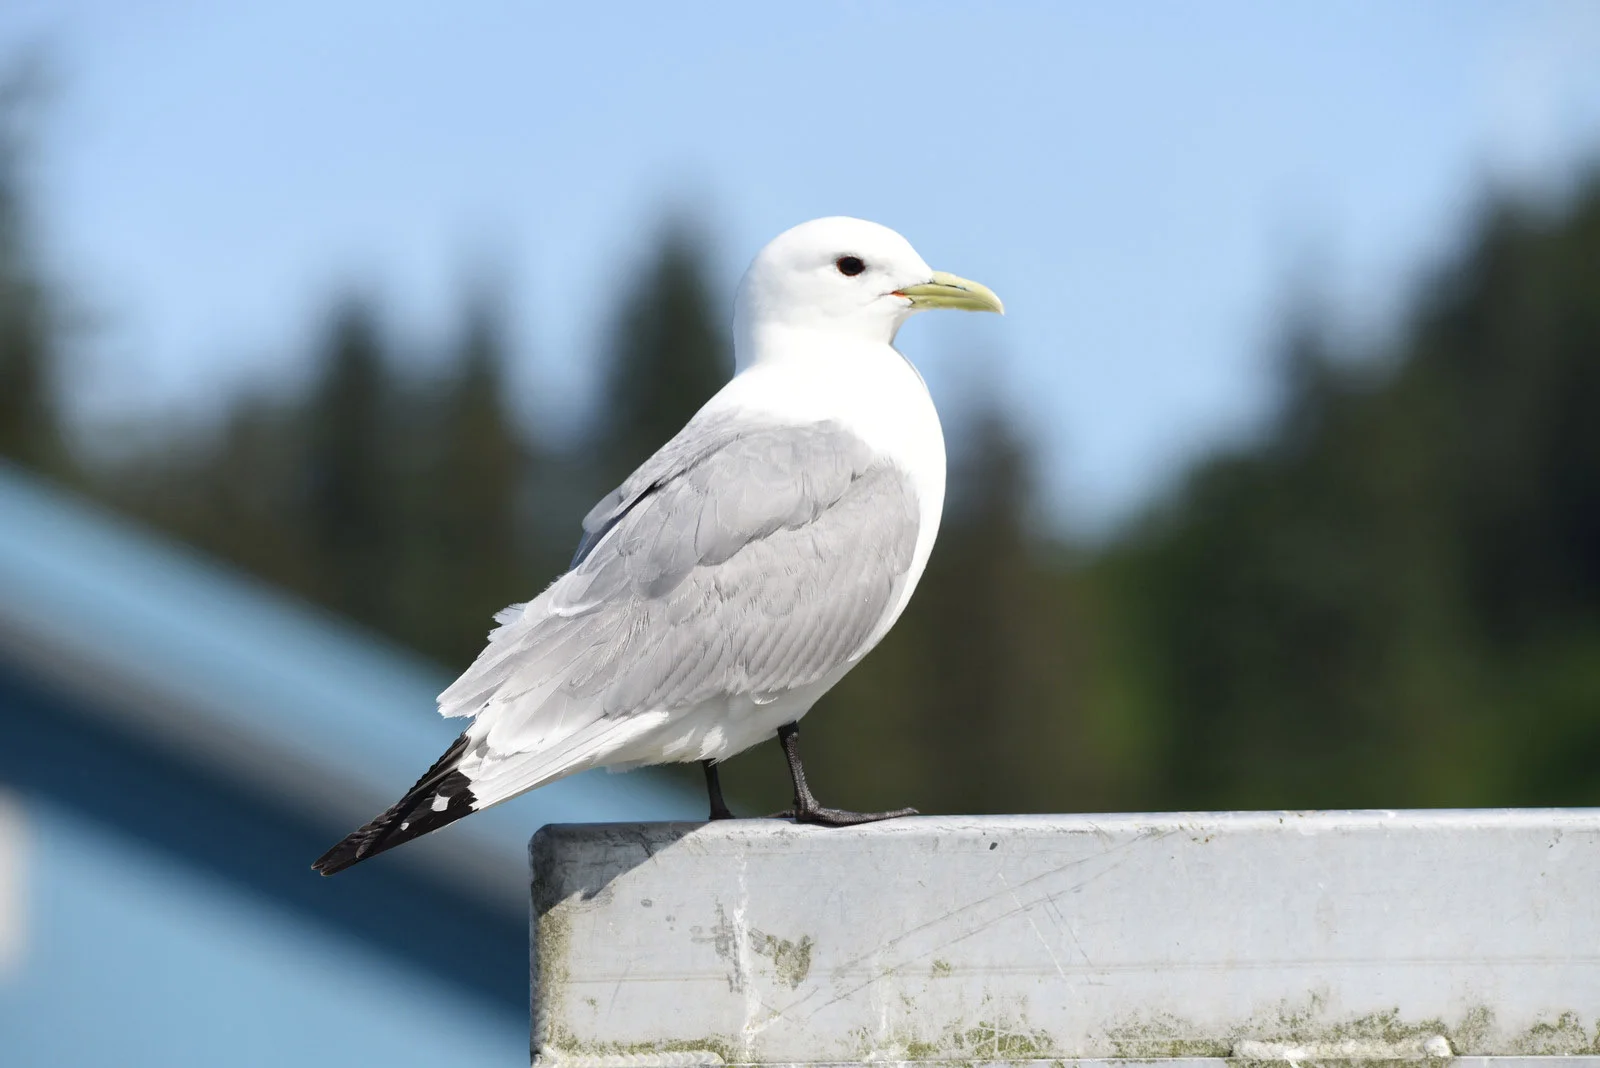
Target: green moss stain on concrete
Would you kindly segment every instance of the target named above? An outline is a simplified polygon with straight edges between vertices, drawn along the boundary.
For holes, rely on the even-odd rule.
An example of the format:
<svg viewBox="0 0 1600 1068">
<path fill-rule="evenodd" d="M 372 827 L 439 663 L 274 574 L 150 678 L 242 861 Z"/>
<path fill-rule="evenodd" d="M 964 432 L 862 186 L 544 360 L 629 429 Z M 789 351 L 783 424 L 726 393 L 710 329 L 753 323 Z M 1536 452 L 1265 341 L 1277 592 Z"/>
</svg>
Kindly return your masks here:
<svg viewBox="0 0 1600 1068">
<path fill-rule="evenodd" d="M 1555 1020 L 1536 1023 L 1516 1040 L 1514 1052 L 1531 1056 L 1567 1056 L 1600 1054 L 1600 1020 L 1595 1021 L 1591 1028 L 1577 1013 L 1568 1011 L 1560 1014 Z"/>
<path fill-rule="evenodd" d="M 1311 997 L 1306 1008 L 1296 1011 L 1284 1008 L 1277 1022 L 1277 1033 L 1269 1036 L 1270 1040 L 1329 1046 L 1348 1044 L 1358 1048 L 1363 1044 L 1388 1046 L 1397 1049 L 1415 1047 L 1419 1050 L 1428 1039 L 1442 1035 L 1449 1038 L 1449 1028 L 1439 1019 L 1410 1022 L 1401 1019 L 1398 1009 L 1385 1010 L 1346 1020 L 1329 1022 L 1319 1020 L 1323 1006 L 1320 997 Z"/>
<path fill-rule="evenodd" d="M 717 923 L 708 930 L 697 927 L 692 929 L 691 937 L 696 941 L 711 943 L 717 955 L 732 965 L 729 982 L 731 992 L 741 993 L 749 977 L 745 975 L 739 949 L 742 939 L 754 954 L 773 960 L 775 977 L 791 988 L 798 988 L 810 973 L 815 942 L 808 934 L 796 940 L 783 939 L 754 928 L 743 928 L 719 902 L 716 906 Z"/>
<path fill-rule="evenodd" d="M 629 1043 L 586 1041 L 580 1040 L 564 1029 L 557 1028 L 545 1049 L 555 1052 L 557 1062 L 564 1059 L 576 1060 L 613 1058 L 618 1060 L 664 1054 L 677 1054 L 698 1059 L 706 1065 L 748 1063 L 731 1040 L 721 1036 L 692 1040 L 667 1040 Z"/>
<path fill-rule="evenodd" d="M 908 1059 L 918 1061 L 930 1061 L 940 1059 L 942 1051 L 936 1043 L 924 1042 L 913 1039 L 905 1042 L 902 1047 Z"/>
<path fill-rule="evenodd" d="M 953 974 L 953 970 L 952 966 L 948 961 L 941 959 L 934 959 L 931 965 L 930 972 L 931 978 L 947 978 Z"/>
<path fill-rule="evenodd" d="M 1168 1013 L 1154 1013 L 1121 1023 L 1109 1029 L 1106 1035 L 1113 1056 L 1118 1058 L 1141 1059 L 1187 1057 L 1231 1057 L 1233 1043 L 1227 1035 L 1205 1035 L 1197 1025 Z"/>
<path fill-rule="evenodd" d="M 953 1036 L 955 1050 L 974 1059 L 1001 1061 L 1017 1061 L 1046 1059 L 1054 1055 L 1054 1044 L 1048 1033 L 1042 1030 L 1027 1031 L 991 1022 L 982 1022 Z"/>
<path fill-rule="evenodd" d="M 1488 1051 L 1493 1030 L 1494 1014 L 1487 1006 L 1474 1006 L 1466 1012 L 1461 1022 L 1446 1033 L 1456 1055 L 1475 1055 Z"/>
<path fill-rule="evenodd" d="M 559 904 L 547 907 L 537 916 L 534 933 L 534 989 L 539 992 L 535 1007 L 533 1037 L 536 1050 L 555 1044 L 553 1033 L 564 1013 L 564 999 L 570 976 L 569 959 L 571 936 L 570 918 Z"/>
<path fill-rule="evenodd" d="M 905 1061 L 974 1066 L 998 1062 L 1050 1061 L 1063 1056 L 1047 1032 L 1012 1020 L 985 997 L 977 1023 L 963 1021 L 947 1025 L 932 1035 L 897 1029 L 888 1034 L 863 1028 L 852 1031 L 850 1037 L 854 1061 Z"/>
<path fill-rule="evenodd" d="M 1204 1034 L 1191 1021 L 1159 1013 L 1119 1026 L 1107 1035 L 1113 1057 L 1142 1061 L 1194 1057 L 1224 1058 L 1239 1066 L 1298 1064 L 1304 1068 L 1415 1068 L 1495 1045 L 1491 1053 L 1533 1056 L 1593 1055 L 1600 1052 L 1600 1020 L 1592 1021 L 1568 1011 L 1497 1043 L 1491 1042 L 1493 1014 L 1483 1006 L 1469 1009 L 1455 1025 L 1435 1019 L 1408 1022 L 1393 1009 L 1335 1021 L 1318 1020 L 1322 1001 L 1314 997 L 1296 1007 L 1286 1005 L 1247 1024 L 1229 1028 L 1225 1034 Z M 934 1063 L 970 1068 L 999 1062 L 1049 1064 L 1071 1056 L 1047 1031 L 1016 1022 L 987 1002 L 977 1023 L 949 1023 L 933 1035 L 897 1031 L 888 1035 L 863 1028 L 850 1032 L 851 1061 L 885 1060 Z M 725 1035 L 631 1043 L 601 1042 L 581 1039 L 555 1020 L 543 1047 L 567 1058 L 624 1058 L 652 1054 L 704 1055 L 704 1063 L 736 1065 L 752 1063 L 742 1043 Z M 1450 1053 L 1439 1053 L 1436 1041 L 1441 1036 L 1450 1043 Z M 1297 1057 L 1284 1054 L 1285 1045 L 1302 1051 Z"/>
<path fill-rule="evenodd" d="M 791 988 L 798 988 L 805 980 L 809 974 L 812 962 L 812 952 L 815 944 L 809 936 L 803 936 L 797 941 L 791 941 L 758 931 L 751 931 L 750 948 L 757 954 L 773 960 L 775 976 Z"/>
<path fill-rule="evenodd" d="M 1219 1031 L 1210 1031 L 1190 1021 L 1169 1014 L 1155 1013 L 1119 1024 L 1107 1033 L 1112 1055 L 1121 1058 L 1221 1057 L 1243 1062 L 1282 1063 L 1287 1060 L 1308 1064 L 1360 1061 L 1365 1065 L 1412 1064 L 1422 1059 L 1483 1052 L 1492 1029 L 1492 1014 L 1482 1006 L 1468 1010 L 1454 1026 L 1440 1019 L 1406 1020 L 1395 1008 L 1340 1020 L 1326 1020 L 1324 1000 L 1316 994 L 1300 1002 L 1284 1002 L 1275 1010 Z M 1579 1031 L 1568 1024 L 1561 1033 L 1565 1042 Z M 1440 1037 L 1449 1044 L 1441 1048 Z"/>
</svg>

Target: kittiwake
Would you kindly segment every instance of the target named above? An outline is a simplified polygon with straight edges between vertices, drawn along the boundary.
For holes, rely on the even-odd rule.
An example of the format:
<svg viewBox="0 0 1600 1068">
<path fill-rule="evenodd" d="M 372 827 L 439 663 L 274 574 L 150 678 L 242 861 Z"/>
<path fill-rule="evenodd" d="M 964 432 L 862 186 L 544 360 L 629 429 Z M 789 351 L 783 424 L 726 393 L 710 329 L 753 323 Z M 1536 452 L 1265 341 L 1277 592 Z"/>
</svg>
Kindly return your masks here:
<svg viewBox="0 0 1600 1068">
<path fill-rule="evenodd" d="M 503 610 L 478 659 L 438 699 L 441 714 L 471 720 L 463 733 L 399 802 L 332 848 L 313 865 L 327 875 L 521 793 L 587 769 L 698 761 L 705 767 L 712 819 L 731 817 L 719 784 L 716 764 L 776 734 L 792 775 L 796 821 L 838 826 L 895 817 L 915 811 L 856 813 L 820 806 L 807 785 L 797 748 L 797 723 L 813 704 L 879 642 L 905 609 L 936 541 L 945 491 L 946 457 L 940 422 L 922 377 L 892 344 L 909 316 L 928 307 L 1004 312 L 999 298 L 985 286 L 929 267 L 902 235 L 875 223 L 834 216 L 794 226 L 761 250 L 740 282 L 734 312 L 736 374 L 675 436 L 587 514 L 572 567 L 535 599 Z"/>
</svg>

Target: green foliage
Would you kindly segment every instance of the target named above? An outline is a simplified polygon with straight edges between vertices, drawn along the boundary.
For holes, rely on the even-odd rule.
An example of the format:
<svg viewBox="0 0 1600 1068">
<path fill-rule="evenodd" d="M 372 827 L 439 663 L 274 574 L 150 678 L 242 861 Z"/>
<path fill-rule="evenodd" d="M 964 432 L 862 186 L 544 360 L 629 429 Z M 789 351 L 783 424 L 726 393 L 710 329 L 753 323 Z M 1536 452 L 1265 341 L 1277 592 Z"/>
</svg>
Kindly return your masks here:
<svg viewBox="0 0 1600 1068">
<path fill-rule="evenodd" d="M 1545 220 L 1505 204 L 1490 210 L 1469 250 L 1427 292 L 1396 351 L 1336 364 L 1302 331 L 1286 345 L 1292 386 L 1279 423 L 1261 443 L 1199 466 L 1176 501 L 1097 565 L 1098 577 L 1137 609 L 1120 636 L 1149 670 L 1141 688 L 1147 708 L 1164 720 L 1161 782 L 1167 803 L 1266 806 L 1600 803 L 1600 471 L 1600 237 L 1600 181 L 1559 217 Z"/>
</svg>

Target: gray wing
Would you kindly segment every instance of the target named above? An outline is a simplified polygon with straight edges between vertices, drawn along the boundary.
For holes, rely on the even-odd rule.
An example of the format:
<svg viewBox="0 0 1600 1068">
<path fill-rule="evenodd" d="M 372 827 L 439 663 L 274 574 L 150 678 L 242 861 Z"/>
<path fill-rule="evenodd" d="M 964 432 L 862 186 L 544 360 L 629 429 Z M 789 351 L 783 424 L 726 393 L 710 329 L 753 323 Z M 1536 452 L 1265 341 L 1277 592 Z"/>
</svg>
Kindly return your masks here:
<svg viewBox="0 0 1600 1068">
<path fill-rule="evenodd" d="M 917 538 L 919 508 L 908 477 L 836 423 L 783 427 L 723 419 L 690 426 L 589 514 L 576 566 L 527 607 L 507 612 L 480 659 L 440 699 L 446 715 L 478 715 L 475 733 L 493 753 L 527 755 L 519 783 L 570 767 L 579 752 L 618 737 L 617 722 L 639 712 L 674 712 L 722 695 L 773 696 L 823 679 L 854 660 L 905 584 Z"/>
<path fill-rule="evenodd" d="M 613 491 L 600 500 L 583 519 L 582 526 L 584 532 L 569 568 L 576 568 L 611 527 L 647 494 L 700 463 L 753 429 L 748 420 L 741 420 L 732 413 L 719 413 L 715 415 L 696 418 Z"/>
</svg>

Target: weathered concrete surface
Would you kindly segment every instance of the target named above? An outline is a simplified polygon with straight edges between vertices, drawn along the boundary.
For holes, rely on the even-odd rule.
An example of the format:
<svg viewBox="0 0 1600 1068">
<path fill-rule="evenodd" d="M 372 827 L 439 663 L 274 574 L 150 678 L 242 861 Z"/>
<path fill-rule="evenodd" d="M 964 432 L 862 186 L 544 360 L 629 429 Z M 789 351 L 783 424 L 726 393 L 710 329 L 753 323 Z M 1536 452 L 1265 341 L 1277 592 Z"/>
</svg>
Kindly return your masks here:
<svg viewBox="0 0 1600 1068">
<path fill-rule="evenodd" d="M 1600 810 L 1201 814 L 911 819 L 845 830 L 796 827 L 781 821 L 547 827 L 534 838 L 535 1052 L 543 1061 L 573 1064 L 840 1063 L 905 1060 L 977 1063 L 1162 1058 L 1288 1061 L 1436 1059 L 1502 1065 L 1553 1054 L 1600 1068 Z"/>
</svg>

